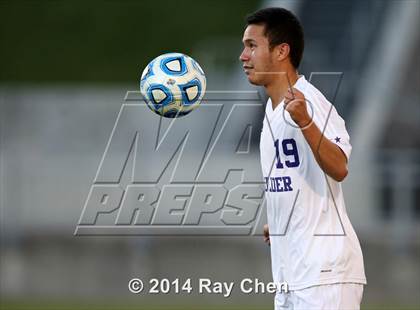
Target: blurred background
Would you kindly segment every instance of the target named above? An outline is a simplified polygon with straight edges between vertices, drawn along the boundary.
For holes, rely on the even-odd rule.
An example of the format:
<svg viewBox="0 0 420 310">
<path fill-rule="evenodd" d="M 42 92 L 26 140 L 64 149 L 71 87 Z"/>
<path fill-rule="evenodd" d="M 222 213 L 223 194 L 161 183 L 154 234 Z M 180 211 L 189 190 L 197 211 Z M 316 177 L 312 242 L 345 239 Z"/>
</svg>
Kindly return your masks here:
<svg viewBox="0 0 420 310">
<path fill-rule="evenodd" d="M 253 90 L 243 74 L 239 60 L 245 15 L 262 7 L 280 6 L 290 9 L 300 18 L 305 30 L 305 52 L 300 71 L 325 93 L 346 121 L 353 147 L 349 176 L 344 183 L 347 210 L 362 246 L 368 283 L 364 290 L 363 309 L 420 309 L 420 303 L 420 49 L 420 2 L 415 0 L 291 1 L 88 1 L 14 1 L 0 0 L 0 183 L 1 248 L 0 253 L 0 309 L 272 309 L 273 296 L 236 294 L 229 298 L 213 295 L 132 295 L 126 290 L 129 278 L 193 278 L 206 277 L 221 281 L 236 281 L 246 278 L 258 278 L 267 282 L 271 280 L 271 267 L 268 247 L 256 236 L 230 237 L 149 237 L 72 236 L 119 110 L 128 90 L 138 90 L 140 73 L 150 60 L 166 52 L 177 51 L 190 55 L 200 63 L 206 73 L 208 90 Z"/>
</svg>

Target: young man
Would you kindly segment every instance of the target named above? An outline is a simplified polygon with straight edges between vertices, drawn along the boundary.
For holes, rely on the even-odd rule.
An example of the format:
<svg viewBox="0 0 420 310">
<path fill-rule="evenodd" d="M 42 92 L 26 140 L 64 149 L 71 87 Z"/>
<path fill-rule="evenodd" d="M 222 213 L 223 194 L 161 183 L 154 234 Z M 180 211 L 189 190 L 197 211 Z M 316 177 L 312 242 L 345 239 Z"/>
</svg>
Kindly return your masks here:
<svg viewBox="0 0 420 310">
<path fill-rule="evenodd" d="M 250 83 L 263 86 L 269 97 L 267 104 L 260 144 L 261 160 L 266 192 L 268 223 L 264 229 L 265 239 L 271 246 L 272 272 L 275 283 L 288 283 L 289 293 L 277 292 L 275 299 L 275 309 L 359 309 L 366 280 L 364 272 L 363 259 L 359 242 L 346 213 L 343 195 L 340 182 L 347 176 L 347 163 L 352 149 L 344 122 L 330 102 L 303 76 L 298 75 L 297 70 L 302 57 L 304 45 L 303 30 L 298 20 L 290 11 L 280 8 L 269 8 L 257 11 L 248 17 L 243 39 L 244 48 L 240 58 Z"/>
</svg>

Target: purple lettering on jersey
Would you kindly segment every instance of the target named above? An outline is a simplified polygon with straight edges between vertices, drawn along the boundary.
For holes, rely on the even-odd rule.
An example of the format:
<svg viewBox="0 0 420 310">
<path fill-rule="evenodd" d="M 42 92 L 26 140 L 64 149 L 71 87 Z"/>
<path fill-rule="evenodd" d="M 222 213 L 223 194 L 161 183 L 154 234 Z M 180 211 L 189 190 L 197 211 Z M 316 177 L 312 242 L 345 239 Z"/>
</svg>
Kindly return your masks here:
<svg viewBox="0 0 420 310">
<path fill-rule="evenodd" d="M 293 188 L 291 186 L 291 178 L 288 176 L 284 176 L 286 177 L 283 177 L 284 190 L 287 191 L 293 191 Z"/>
<path fill-rule="evenodd" d="M 277 177 L 275 178 L 276 186 L 276 191 L 279 192 L 283 192 L 283 188 L 281 184 L 281 177 Z"/>
<path fill-rule="evenodd" d="M 264 177 L 265 187 L 264 191 L 275 192 L 282 192 L 293 191 L 293 189 L 291 186 L 292 181 L 290 176 L 285 176 L 283 177 Z"/>
</svg>

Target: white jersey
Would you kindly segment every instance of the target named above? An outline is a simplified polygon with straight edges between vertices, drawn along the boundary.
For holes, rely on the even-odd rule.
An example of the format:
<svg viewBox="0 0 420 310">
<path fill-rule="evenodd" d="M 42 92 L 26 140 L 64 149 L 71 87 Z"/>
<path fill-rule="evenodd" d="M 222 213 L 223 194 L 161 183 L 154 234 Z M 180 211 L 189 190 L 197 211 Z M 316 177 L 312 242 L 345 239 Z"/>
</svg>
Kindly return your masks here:
<svg viewBox="0 0 420 310">
<path fill-rule="evenodd" d="M 347 215 L 342 191 L 341 184 L 329 177 L 322 171 L 301 131 L 284 108 L 282 101 L 273 112 L 270 98 L 267 103 L 260 143 L 261 161 L 266 193 L 268 222 L 270 233 L 272 267 L 274 283 L 287 282 L 290 290 L 297 290 L 316 285 L 352 282 L 366 284 L 362 254 L 359 242 Z M 317 126 L 327 139 L 337 144 L 349 159 L 351 151 L 351 146 L 344 122 L 330 102 L 311 84 L 302 75 L 294 86 L 303 93 L 307 102 L 308 112 Z"/>
</svg>

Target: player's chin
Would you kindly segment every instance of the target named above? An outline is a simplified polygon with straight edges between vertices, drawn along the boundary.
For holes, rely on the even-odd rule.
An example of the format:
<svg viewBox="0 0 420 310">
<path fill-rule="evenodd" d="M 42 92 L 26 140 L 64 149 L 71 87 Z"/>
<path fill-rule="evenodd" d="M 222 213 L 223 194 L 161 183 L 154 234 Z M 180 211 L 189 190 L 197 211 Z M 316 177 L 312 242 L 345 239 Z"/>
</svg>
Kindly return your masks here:
<svg viewBox="0 0 420 310">
<path fill-rule="evenodd" d="M 262 84 L 260 80 L 256 78 L 255 74 L 248 74 L 247 77 L 249 82 L 254 85 L 259 86 L 263 85 Z"/>
</svg>

